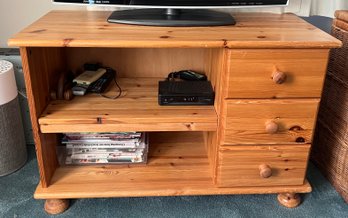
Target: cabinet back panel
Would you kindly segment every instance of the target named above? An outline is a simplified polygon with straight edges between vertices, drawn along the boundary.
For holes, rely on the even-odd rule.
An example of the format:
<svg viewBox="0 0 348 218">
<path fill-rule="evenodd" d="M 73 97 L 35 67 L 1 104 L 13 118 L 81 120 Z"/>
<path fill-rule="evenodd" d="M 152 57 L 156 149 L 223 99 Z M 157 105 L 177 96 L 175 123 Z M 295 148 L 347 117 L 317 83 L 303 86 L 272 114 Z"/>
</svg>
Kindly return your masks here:
<svg viewBox="0 0 348 218">
<path fill-rule="evenodd" d="M 166 77 L 170 72 L 188 69 L 203 73 L 206 63 L 205 57 L 206 57 L 205 53 L 209 49 L 185 49 L 181 48 L 167 49 L 166 48 L 160 49 L 149 49 L 137 48 L 133 49 L 121 48 L 66 48 L 66 51 L 68 68 L 74 71 L 82 67 L 85 62 L 99 62 L 106 66 L 114 68 L 118 73 L 118 77 Z"/>
</svg>

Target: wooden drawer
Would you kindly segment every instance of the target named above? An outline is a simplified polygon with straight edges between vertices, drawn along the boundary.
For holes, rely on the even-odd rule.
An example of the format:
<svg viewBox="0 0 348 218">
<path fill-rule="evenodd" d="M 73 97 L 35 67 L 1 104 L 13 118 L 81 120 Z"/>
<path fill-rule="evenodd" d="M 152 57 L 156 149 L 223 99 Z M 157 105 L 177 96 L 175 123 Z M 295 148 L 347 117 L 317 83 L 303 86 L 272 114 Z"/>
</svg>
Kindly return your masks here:
<svg viewBox="0 0 348 218">
<path fill-rule="evenodd" d="M 306 170 L 310 147 L 307 143 L 306 145 L 300 145 L 258 146 L 221 146 L 219 154 L 219 161 L 217 183 L 219 187 L 258 186 L 271 186 L 294 185 L 300 185 L 304 182 Z"/>
<path fill-rule="evenodd" d="M 328 50 L 324 49 L 309 49 L 304 50 L 296 49 L 280 49 L 274 50 L 265 49 L 257 50 L 230 50 L 229 76 L 227 98 L 277 98 L 300 97 L 320 97 L 321 95 L 324 78 L 326 70 L 328 54 Z M 279 82 L 282 80 L 281 74 L 286 75 L 285 81 L 281 84 L 277 84 L 273 79 Z"/>
<path fill-rule="evenodd" d="M 313 130 L 316 119 L 316 117 L 319 99 L 301 99 L 283 100 L 279 99 L 265 100 L 252 100 L 228 100 L 224 101 L 225 113 L 222 117 L 222 123 L 223 132 L 220 144 L 286 144 L 311 143 Z"/>
</svg>

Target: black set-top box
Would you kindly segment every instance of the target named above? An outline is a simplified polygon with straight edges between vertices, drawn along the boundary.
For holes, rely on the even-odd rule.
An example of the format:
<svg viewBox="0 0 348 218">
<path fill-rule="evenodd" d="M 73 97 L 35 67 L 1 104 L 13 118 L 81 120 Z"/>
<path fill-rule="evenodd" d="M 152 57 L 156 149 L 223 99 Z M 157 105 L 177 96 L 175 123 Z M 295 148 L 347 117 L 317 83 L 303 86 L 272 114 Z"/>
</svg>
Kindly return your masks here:
<svg viewBox="0 0 348 218">
<path fill-rule="evenodd" d="M 211 83 L 208 81 L 159 81 L 159 92 L 158 99 L 159 105 L 214 105 L 214 97 L 215 95 Z"/>
</svg>

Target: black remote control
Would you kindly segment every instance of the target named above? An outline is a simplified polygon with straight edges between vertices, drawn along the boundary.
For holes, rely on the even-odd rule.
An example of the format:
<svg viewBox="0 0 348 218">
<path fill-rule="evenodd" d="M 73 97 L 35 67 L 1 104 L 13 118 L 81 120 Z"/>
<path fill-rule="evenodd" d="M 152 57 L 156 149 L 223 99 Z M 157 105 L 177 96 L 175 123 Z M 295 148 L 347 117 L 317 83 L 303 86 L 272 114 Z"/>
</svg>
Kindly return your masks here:
<svg viewBox="0 0 348 218">
<path fill-rule="evenodd" d="M 89 92 L 98 93 L 103 93 L 111 81 L 114 77 L 115 76 L 115 72 L 111 70 L 107 70 L 107 72 L 101 77 L 96 81 L 89 86 L 88 90 Z"/>
</svg>

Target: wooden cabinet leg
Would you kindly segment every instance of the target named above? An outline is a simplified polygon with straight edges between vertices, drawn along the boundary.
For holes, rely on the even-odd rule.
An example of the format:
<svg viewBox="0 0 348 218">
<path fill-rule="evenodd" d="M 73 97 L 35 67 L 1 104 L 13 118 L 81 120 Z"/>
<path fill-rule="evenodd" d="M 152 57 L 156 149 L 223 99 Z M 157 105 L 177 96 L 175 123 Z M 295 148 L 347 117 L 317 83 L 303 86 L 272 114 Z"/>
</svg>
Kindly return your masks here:
<svg viewBox="0 0 348 218">
<path fill-rule="evenodd" d="M 301 202 L 301 198 L 299 194 L 295 193 L 280 193 L 277 198 L 279 203 L 283 206 L 286 207 L 290 208 L 294 208 L 298 206 Z"/>
<path fill-rule="evenodd" d="M 69 200 L 65 199 L 47 199 L 45 202 L 44 208 L 47 213 L 53 215 L 62 213 L 68 209 L 69 205 Z"/>
</svg>

